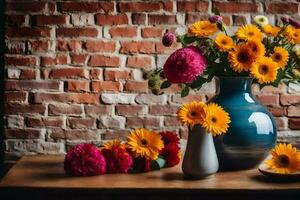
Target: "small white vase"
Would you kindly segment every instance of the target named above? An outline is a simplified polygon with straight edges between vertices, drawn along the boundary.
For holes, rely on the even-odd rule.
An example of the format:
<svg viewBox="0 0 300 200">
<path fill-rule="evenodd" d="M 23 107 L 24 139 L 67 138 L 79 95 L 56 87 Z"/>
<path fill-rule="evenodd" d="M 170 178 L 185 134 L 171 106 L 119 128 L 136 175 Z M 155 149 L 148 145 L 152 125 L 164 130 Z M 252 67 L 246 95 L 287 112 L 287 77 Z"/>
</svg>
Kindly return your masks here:
<svg viewBox="0 0 300 200">
<path fill-rule="evenodd" d="M 219 165 L 217 156 L 213 140 L 213 136 L 211 134 L 207 133 L 205 129 L 203 129 L 200 125 L 196 125 L 191 129 L 189 129 L 187 145 L 182 165 L 182 169 L 184 174 L 186 178 L 196 179 L 200 179 L 215 173 L 218 171 Z"/>
</svg>

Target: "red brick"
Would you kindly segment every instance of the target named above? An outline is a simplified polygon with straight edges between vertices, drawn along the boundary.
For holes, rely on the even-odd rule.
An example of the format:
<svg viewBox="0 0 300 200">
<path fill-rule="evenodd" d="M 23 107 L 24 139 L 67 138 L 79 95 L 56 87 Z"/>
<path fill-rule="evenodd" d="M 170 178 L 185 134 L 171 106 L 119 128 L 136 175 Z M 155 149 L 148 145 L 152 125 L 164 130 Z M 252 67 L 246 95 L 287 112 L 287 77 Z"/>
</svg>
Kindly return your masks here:
<svg viewBox="0 0 300 200">
<path fill-rule="evenodd" d="M 241 2 L 214 2 L 213 5 L 213 7 L 217 8 L 221 13 L 241 13 L 248 12 L 253 13 L 258 12 L 258 8 L 259 8 L 257 4 L 253 3 Z"/>
<path fill-rule="evenodd" d="M 281 117 L 286 115 L 287 113 L 287 111 L 285 107 L 268 107 L 268 109 L 272 114 L 273 116 L 277 117 Z"/>
<path fill-rule="evenodd" d="M 89 66 L 98 67 L 119 67 L 120 63 L 119 57 L 111 56 L 96 55 L 92 55 L 88 63 Z"/>
<path fill-rule="evenodd" d="M 149 14 L 148 20 L 150 21 L 148 23 L 151 25 L 162 25 L 160 24 L 166 25 L 170 25 L 178 23 L 176 21 L 176 16 L 174 15 L 165 15 L 153 14 Z"/>
<path fill-rule="evenodd" d="M 147 117 L 143 118 L 137 117 L 127 117 L 126 120 L 126 126 L 129 128 L 135 128 L 148 127 L 153 128 L 153 127 L 157 128 L 160 127 L 160 122 L 159 118 L 153 118 Z"/>
<path fill-rule="evenodd" d="M 38 27 L 8 27 L 7 26 L 5 35 L 8 37 L 50 37 L 50 28 L 42 27 L 44 28 Z"/>
<path fill-rule="evenodd" d="M 28 128 L 24 129 L 6 129 L 5 132 L 5 137 L 8 139 L 37 139 L 41 138 L 41 131 L 37 129 L 31 129 Z"/>
<path fill-rule="evenodd" d="M 165 47 L 161 42 L 157 42 L 155 45 L 156 52 L 159 54 L 168 54 L 173 52 L 180 47 L 180 44 L 176 43 L 174 43 L 169 47 Z"/>
<path fill-rule="evenodd" d="M 71 63 L 75 65 L 84 65 L 87 59 L 88 55 L 84 54 L 72 54 L 70 55 L 71 59 Z"/>
<path fill-rule="evenodd" d="M 67 64 L 67 56 L 65 55 L 58 55 L 54 57 L 41 57 L 41 64 L 42 66 L 55 65 Z"/>
<path fill-rule="evenodd" d="M 120 91 L 121 87 L 119 82 L 107 81 L 99 81 L 97 82 L 92 82 L 91 89 L 92 87 L 92 91 L 96 92 L 107 91 Z"/>
<path fill-rule="evenodd" d="M 178 106 L 170 105 L 153 105 L 149 107 L 151 108 L 150 109 L 149 113 L 152 115 L 159 115 L 157 116 L 164 115 L 175 115 L 178 109 Z"/>
<path fill-rule="evenodd" d="M 128 116 L 137 116 L 145 114 L 145 107 L 141 105 L 116 105 L 116 113 L 117 115 Z"/>
<path fill-rule="evenodd" d="M 136 37 L 137 35 L 137 28 L 133 27 L 112 27 L 111 29 L 110 27 L 109 33 L 113 38 L 116 37 Z"/>
<path fill-rule="evenodd" d="M 38 104 L 34 104 L 32 105 L 24 104 L 10 103 L 5 105 L 5 113 L 8 114 L 44 114 L 44 113 L 46 109 L 44 105 Z"/>
<path fill-rule="evenodd" d="M 289 105 L 296 104 L 300 104 L 300 95 L 284 95 L 280 96 L 280 103 L 283 105 Z"/>
<path fill-rule="evenodd" d="M 85 105 L 85 111 L 86 115 L 91 116 L 107 115 L 111 114 L 110 109 L 111 111 L 110 107 L 111 108 L 110 106 L 102 105 L 92 106 L 94 105 Z"/>
<path fill-rule="evenodd" d="M 30 81 L 26 81 L 28 80 L 20 81 L 10 80 L 5 82 L 5 89 L 8 90 L 22 90 L 20 91 L 27 90 L 29 91 L 34 90 L 55 90 L 59 90 L 59 82 L 57 81 L 36 81 L 38 80 Z"/>
<path fill-rule="evenodd" d="M 81 42 L 76 40 L 72 40 L 68 41 L 64 40 L 58 40 L 57 43 L 56 49 L 62 51 L 71 51 L 76 52 L 80 50 L 81 48 Z"/>
<path fill-rule="evenodd" d="M 277 130 L 286 130 L 287 128 L 287 122 L 282 118 L 275 117 L 274 119 L 275 119 Z"/>
<path fill-rule="evenodd" d="M 130 131 L 126 130 L 115 130 L 111 131 L 110 130 L 106 131 L 102 136 L 101 134 L 101 139 L 104 140 L 114 140 L 112 139 L 126 140 L 127 137 L 130 133 Z"/>
<path fill-rule="evenodd" d="M 146 81 L 127 81 L 124 85 L 124 91 L 134 92 L 138 92 L 143 93 L 148 91 L 148 82 Z"/>
<path fill-rule="evenodd" d="M 182 1 L 184 2 L 177 2 L 177 10 L 180 12 L 207 12 L 208 10 L 209 3 L 204 1 L 196 1 L 186 2 Z"/>
<path fill-rule="evenodd" d="M 178 121 L 177 117 L 164 117 L 164 126 L 168 126 L 166 127 L 170 126 L 172 127 L 175 126 L 180 126 L 180 122 Z"/>
<path fill-rule="evenodd" d="M 6 11 L 15 11 L 25 13 L 40 12 L 44 10 L 45 8 L 46 3 L 44 2 L 23 2 L 17 1 L 19 2 L 7 2 L 6 5 Z"/>
<path fill-rule="evenodd" d="M 7 17 L 6 21 L 9 26 L 19 26 L 24 24 L 25 22 L 25 16 L 23 15 L 7 15 Z"/>
<path fill-rule="evenodd" d="M 124 3 L 119 3 L 118 6 L 118 10 L 121 12 L 150 12 L 159 11 L 161 8 L 161 6 L 159 2 L 128 2 Z"/>
<path fill-rule="evenodd" d="M 66 16 L 64 15 L 46 15 L 48 16 L 42 15 L 34 15 L 36 16 L 32 16 L 32 19 L 34 24 L 39 26 L 50 25 L 62 25 L 66 24 L 67 20 Z"/>
<path fill-rule="evenodd" d="M 78 141 L 87 140 L 96 140 L 98 139 L 98 135 L 96 131 L 84 130 L 79 130 L 73 129 L 75 130 L 66 130 L 64 131 L 66 136 L 66 139 L 69 140 L 80 140 Z"/>
<path fill-rule="evenodd" d="M 34 80 L 36 77 L 36 71 L 31 69 L 22 69 L 21 72 L 19 79 L 26 80 Z"/>
<path fill-rule="evenodd" d="M 275 14 L 297 14 L 298 10 L 298 3 L 286 2 L 271 2 L 267 4 L 266 12 L 268 13 Z"/>
<path fill-rule="evenodd" d="M 146 54 L 155 53 L 155 43 L 146 41 L 123 41 L 125 42 L 121 42 L 121 47 L 120 52 L 123 53 L 127 54 L 136 53 L 144 53 Z"/>
<path fill-rule="evenodd" d="M 198 101 L 205 101 L 206 99 L 205 94 L 189 94 L 189 95 L 183 98 L 180 97 L 180 95 L 174 95 L 172 98 L 172 102 L 177 103 L 175 104 L 189 103 L 187 102 Z"/>
<path fill-rule="evenodd" d="M 5 48 L 7 54 L 24 54 L 26 50 L 25 42 L 21 41 L 7 41 L 5 44 Z"/>
<path fill-rule="evenodd" d="M 10 57 L 5 57 L 5 63 L 6 65 L 23 66 L 31 66 L 36 65 L 37 60 L 36 57 L 30 56 L 21 56 L 23 57 L 17 56 L 19 57 L 13 56 L 8 56 Z"/>
<path fill-rule="evenodd" d="M 145 25 L 146 23 L 146 14 L 137 13 L 133 13 L 131 16 L 132 20 L 132 23 L 136 25 Z"/>
<path fill-rule="evenodd" d="M 185 23 L 188 24 L 192 24 L 196 22 L 197 21 L 202 20 L 206 20 L 210 17 L 209 16 L 208 14 L 198 13 L 188 13 L 186 14 Z"/>
<path fill-rule="evenodd" d="M 289 106 L 288 109 L 287 113 L 288 111 L 288 116 L 291 117 L 300 117 L 300 106 Z"/>
<path fill-rule="evenodd" d="M 89 52 L 114 52 L 116 48 L 116 45 L 114 41 L 88 41 L 84 43 L 84 48 Z"/>
<path fill-rule="evenodd" d="M 130 56 L 129 58 L 128 56 L 127 63 L 127 67 L 137 68 L 146 69 L 150 69 L 152 64 L 151 57 L 134 56 Z"/>
<path fill-rule="evenodd" d="M 39 127 L 43 128 L 44 127 L 62 127 L 63 125 L 63 119 L 61 118 L 53 118 L 37 117 L 39 118 L 33 117 L 27 117 L 25 120 L 27 126 L 30 127 L 38 128 Z"/>
<path fill-rule="evenodd" d="M 102 75 L 102 70 L 100 69 L 93 69 L 91 70 L 90 71 L 90 79 L 94 80 L 98 80 L 101 79 Z"/>
<path fill-rule="evenodd" d="M 58 79 L 63 78 L 76 78 L 80 77 L 83 78 L 87 78 L 87 74 L 85 70 L 81 68 L 61 68 L 57 69 L 52 69 L 50 72 L 49 77 L 52 78 Z"/>
<path fill-rule="evenodd" d="M 170 1 L 162 1 L 161 3 L 163 10 L 165 10 L 171 12 L 173 11 L 173 0 L 168 0 Z"/>
<path fill-rule="evenodd" d="M 270 106 L 278 106 L 279 104 L 279 95 L 267 94 L 261 94 L 256 96 L 257 98 L 262 104 Z"/>
<path fill-rule="evenodd" d="M 48 12 L 50 13 L 54 13 L 55 11 L 55 9 L 56 5 L 55 7 L 56 3 L 52 3 L 50 2 L 48 3 L 47 4 Z"/>
<path fill-rule="evenodd" d="M 25 92 L 5 92 L 4 95 L 4 101 L 7 102 L 25 102 L 26 100 L 26 96 L 27 96 Z"/>
<path fill-rule="evenodd" d="M 88 93 L 89 89 L 89 82 L 81 81 L 68 81 L 67 84 L 67 90 L 70 91 L 87 91 Z"/>
<path fill-rule="evenodd" d="M 103 12 L 112 12 L 114 9 L 114 3 L 112 2 L 58 2 L 57 4 L 57 8 L 59 12 L 63 12 L 67 13 L 72 12 L 82 12 L 86 13 Z"/>
<path fill-rule="evenodd" d="M 45 52 L 49 50 L 49 46 L 50 46 L 48 41 L 44 41 L 34 40 L 36 41 L 31 41 L 29 42 L 31 47 L 31 51 L 36 52 Z"/>
<path fill-rule="evenodd" d="M 95 28 L 57 28 L 56 31 L 56 36 L 59 37 L 96 37 L 98 34 L 98 30 Z"/>
<path fill-rule="evenodd" d="M 48 107 L 49 116 L 50 115 L 59 115 L 63 114 L 70 115 L 81 115 L 82 113 L 82 109 L 80 105 L 74 105 L 62 104 L 56 105 L 50 104 Z"/>
<path fill-rule="evenodd" d="M 79 93 L 34 93 L 33 99 L 34 103 L 52 102 L 71 103 L 80 103 L 95 104 L 99 104 L 100 100 L 99 99 L 99 94 Z"/>
<path fill-rule="evenodd" d="M 239 26 L 247 24 L 247 20 L 245 16 L 233 15 L 232 18 L 234 27 L 235 26 Z"/>
<path fill-rule="evenodd" d="M 115 15 L 98 14 L 97 16 L 96 14 L 96 24 L 99 25 L 113 25 L 128 24 L 128 19 L 127 15 L 123 14 Z"/>
<path fill-rule="evenodd" d="M 289 127 L 290 129 L 294 129 L 299 130 L 300 128 L 300 118 L 290 118 L 289 121 Z"/>
<path fill-rule="evenodd" d="M 95 119 L 91 118 L 69 118 L 68 121 L 69 127 L 73 129 L 90 128 L 94 128 L 95 126 Z"/>
<path fill-rule="evenodd" d="M 104 80 L 109 81 L 127 80 L 131 79 L 132 77 L 132 73 L 129 71 L 121 71 L 109 70 L 105 70 L 104 73 Z"/>
<path fill-rule="evenodd" d="M 164 30 L 165 29 L 152 27 L 146 27 L 148 28 L 143 28 L 141 33 L 143 38 L 161 38 Z"/>
</svg>

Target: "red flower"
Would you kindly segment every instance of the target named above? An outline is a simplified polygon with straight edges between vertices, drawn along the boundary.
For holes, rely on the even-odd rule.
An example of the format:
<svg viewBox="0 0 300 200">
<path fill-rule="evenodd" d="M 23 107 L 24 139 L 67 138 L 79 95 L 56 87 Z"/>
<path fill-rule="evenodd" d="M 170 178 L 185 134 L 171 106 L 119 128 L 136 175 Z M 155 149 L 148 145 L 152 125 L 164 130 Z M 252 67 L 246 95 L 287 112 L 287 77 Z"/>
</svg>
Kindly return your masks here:
<svg viewBox="0 0 300 200">
<path fill-rule="evenodd" d="M 90 144 L 84 143 L 86 144 L 79 144 L 74 147 L 70 150 L 68 152 L 66 156 L 65 155 L 64 166 L 65 172 L 68 174 L 76 176 L 91 176 L 95 175 L 104 174 L 106 171 L 106 163 L 105 159 L 98 148 L 91 144 Z"/>
<path fill-rule="evenodd" d="M 131 167 L 133 163 L 133 158 L 125 151 L 127 150 L 121 147 L 115 146 L 110 149 L 104 149 L 103 148 L 102 153 L 106 159 L 107 167 L 107 171 L 110 173 L 127 173 L 128 171 Z"/>
<path fill-rule="evenodd" d="M 172 167 L 176 165 L 180 162 L 180 149 L 178 145 L 174 143 L 171 143 L 166 146 L 165 146 L 164 150 L 162 154 L 166 160 L 166 167 Z"/>
<path fill-rule="evenodd" d="M 179 140 L 180 140 L 176 133 L 168 131 L 164 132 L 161 132 L 160 135 L 162 136 L 162 140 L 163 140 L 165 146 L 166 146 L 171 143 L 178 144 L 179 144 Z"/>
<path fill-rule="evenodd" d="M 134 163 L 132 169 L 133 167 L 133 172 L 148 172 L 152 170 L 151 167 L 151 160 L 145 159 L 147 158 L 138 157 L 136 158 L 134 158 Z"/>
</svg>

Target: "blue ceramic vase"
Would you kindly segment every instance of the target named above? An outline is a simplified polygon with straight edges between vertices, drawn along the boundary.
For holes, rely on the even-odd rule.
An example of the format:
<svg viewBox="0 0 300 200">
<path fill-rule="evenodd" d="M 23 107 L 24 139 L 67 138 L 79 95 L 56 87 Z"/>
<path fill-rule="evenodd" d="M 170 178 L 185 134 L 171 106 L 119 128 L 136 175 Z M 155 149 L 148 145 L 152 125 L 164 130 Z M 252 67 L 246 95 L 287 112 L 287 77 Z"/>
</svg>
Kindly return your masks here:
<svg viewBox="0 0 300 200">
<path fill-rule="evenodd" d="M 220 105 L 229 113 L 231 120 L 230 127 L 227 132 L 227 133 L 220 136 L 214 137 L 214 141 L 219 161 L 219 170 L 238 170 L 255 168 L 266 158 L 271 148 L 273 148 L 276 142 L 277 136 L 276 125 L 272 116 L 266 108 L 256 100 L 256 99 L 252 94 L 251 87 L 253 79 L 250 77 L 218 77 L 216 80 L 216 85 L 217 91 L 216 96 L 211 99 L 210 102 L 214 102 Z"/>
</svg>

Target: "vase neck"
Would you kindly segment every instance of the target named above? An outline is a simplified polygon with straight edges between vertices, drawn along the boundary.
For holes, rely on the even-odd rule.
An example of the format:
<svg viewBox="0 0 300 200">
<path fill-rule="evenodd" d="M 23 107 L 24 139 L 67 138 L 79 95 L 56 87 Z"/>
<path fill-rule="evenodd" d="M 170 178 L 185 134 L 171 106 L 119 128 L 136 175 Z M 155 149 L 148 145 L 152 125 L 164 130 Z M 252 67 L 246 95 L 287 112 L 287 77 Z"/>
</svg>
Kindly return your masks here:
<svg viewBox="0 0 300 200">
<path fill-rule="evenodd" d="M 217 94 L 223 95 L 230 94 L 242 94 L 247 93 L 252 94 L 252 90 L 251 89 L 253 78 L 251 77 L 217 77 L 216 80 L 216 90 Z"/>
</svg>

